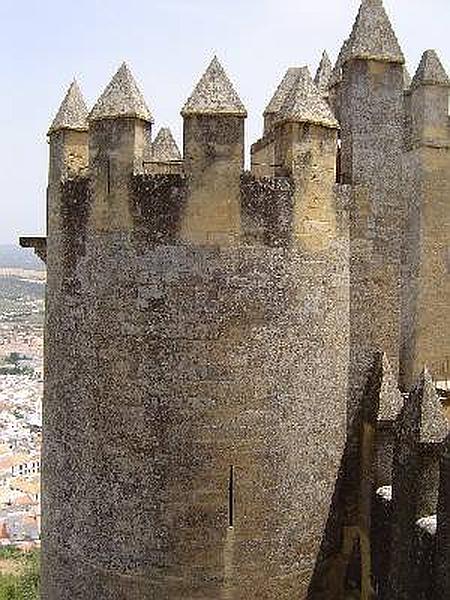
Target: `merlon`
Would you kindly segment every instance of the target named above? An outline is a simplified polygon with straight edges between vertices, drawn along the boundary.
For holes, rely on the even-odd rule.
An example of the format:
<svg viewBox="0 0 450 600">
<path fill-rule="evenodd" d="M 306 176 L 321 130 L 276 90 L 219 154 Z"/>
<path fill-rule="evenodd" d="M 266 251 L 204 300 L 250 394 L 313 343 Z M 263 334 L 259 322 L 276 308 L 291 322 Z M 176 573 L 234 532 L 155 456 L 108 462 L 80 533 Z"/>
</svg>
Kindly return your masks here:
<svg viewBox="0 0 450 600">
<path fill-rule="evenodd" d="M 184 106 L 181 114 L 184 116 L 198 114 L 225 114 L 246 117 L 248 113 L 218 59 L 214 57 L 208 68 L 200 80 Z"/>
<path fill-rule="evenodd" d="M 412 82 L 411 87 L 417 87 L 423 85 L 435 85 L 450 86 L 450 80 L 435 50 L 429 49 L 431 50 L 426 50 L 422 56 L 421 60 Z"/>
<path fill-rule="evenodd" d="M 84 131 L 88 130 L 88 110 L 80 89 L 75 79 L 70 86 L 62 103 L 50 127 L 48 134 L 65 129 Z"/>
<path fill-rule="evenodd" d="M 275 115 L 279 113 L 293 87 L 297 84 L 301 71 L 301 67 L 291 67 L 286 72 L 282 80 L 278 86 L 272 98 L 264 112 L 264 116 Z"/>
<path fill-rule="evenodd" d="M 181 160 L 181 154 L 169 127 L 162 127 L 160 130 L 155 140 L 152 145 L 152 160 L 156 162 L 168 162 Z"/>
<path fill-rule="evenodd" d="M 291 90 L 279 114 L 278 122 L 297 122 L 312 123 L 331 128 L 339 128 L 339 125 L 331 110 L 314 83 L 307 67 L 302 67 L 297 83 Z"/>
<path fill-rule="evenodd" d="M 144 121 L 153 122 L 152 116 L 143 96 L 138 87 L 126 63 L 123 63 L 94 106 L 89 116 L 89 121 L 122 117 L 136 118 Z"/>
<path fill-rule="evenodd" d="M 350 37 L 348 52 L 346 59 L 359 59 L 372 60 L 403 64 L 405 61 L 403 53 L 381 0 L 363 0 Z"/>
</svg>

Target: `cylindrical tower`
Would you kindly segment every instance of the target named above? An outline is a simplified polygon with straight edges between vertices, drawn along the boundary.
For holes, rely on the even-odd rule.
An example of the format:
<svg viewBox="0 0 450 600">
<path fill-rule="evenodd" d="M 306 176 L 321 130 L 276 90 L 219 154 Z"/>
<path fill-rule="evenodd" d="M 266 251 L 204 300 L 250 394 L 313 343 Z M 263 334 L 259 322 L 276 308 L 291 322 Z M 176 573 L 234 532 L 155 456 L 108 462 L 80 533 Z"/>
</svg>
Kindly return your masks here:
<svg viewBox="0 0 450 600">
<path fill-rule="evenodd" d="M 314 572 L 319 570 L 328 519 L 333 519 L 333 497 L 345 440 L 348 352 L 348 240 L 345 215 L 334 189 L 332 150 L 335 146 L 335 124 L 314 121 L 306 138 L 300 125 L 293 128 L 295 136 L 282 142 L 312 159 L 306 174 L 301 175 L 300 159 L 286 165 L 284 177 L 252 182 L 244 191 L 242 181 L 245 109 L 217 60 L 213 61 L 185 107 L 184 174 L 142 175 L 140 171 L 150 115 L 128 71 L 122 68 L 92 111 L 89 126 L 89 173 L 83 184 L 62 189 L 88 211 L 82 230 L 72 234 L 83 241 L 68 273 L 61 273 L 64 294 L 59 298 L 59 320 L 49 322 L 52 369 L 47 389 L 45 486 L 47 518 L 44 539 L 44 600 L 99 600 L 278 599 L 306 598 Z M 291 217 L 273 226 L 273 215 L 277 202 Z M 260 228 L 271 228 L 270 238 L 246 233 L 257 220 Z M 324 182 L 318 187 L 315 178 L 323 174 Z"/>
</svg>

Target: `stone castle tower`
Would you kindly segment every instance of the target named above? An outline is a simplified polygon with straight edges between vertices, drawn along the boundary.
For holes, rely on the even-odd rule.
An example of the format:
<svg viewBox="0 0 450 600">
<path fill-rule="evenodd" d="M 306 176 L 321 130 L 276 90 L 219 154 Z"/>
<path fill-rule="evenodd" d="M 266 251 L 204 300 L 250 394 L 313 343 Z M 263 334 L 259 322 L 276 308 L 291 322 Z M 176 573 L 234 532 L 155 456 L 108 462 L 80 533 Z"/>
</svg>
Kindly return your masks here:
<svg viewBox="0 0 450 600">
<path fill-rule="evenodd" d="M 445 484 L 447 422 L 432 379 L 442 379 L 450 352 L 449 258 L 450 134 L 448 108 L 450 82 L 434 50 L 425 53 L 412 82 L 407 82 L 404 57 L 380 0 L 363 0 L 355 25 L 333 68 L 325 52 L 314 81 L 307 67 L 290 67 L 264 113 L 264 136 L 251 147 L 251 172 L 244 172 L 244 126 L 247 112 L 221 64 L 215 57 L 183 108 L 184 134 L 182 154 L 167 127 L 152 139 L 153 117 L 127 66 L 123 64 L 89 113 L 76 82 L 72 84 L 49 130 L 50 155 L 47 238 L 21 238 L 23 246 L 34 246 L 47 263 L 47 280 L 43 476 L 43 600 L 163 600 L 344 599 L 349 587 L 358 586 L 362 598 L 421 599 L 414 586 L 404 593 L 410 562 L 386 561 L 377 548 L 388 538 L 415 549 L 410 523 L 441 511 L 436 544 L 440 545 L 440 574 L 450 565 Z M 433 465 L 428 501 L 406 507 L 411 485 Z M 441 576 L 439 600 L 450 597 L 450 583 Z M 384 503 L 389 487 L 394 513 L 386 517 Z M 411 466 L 407 478 L 396 457 Z"/>
</svg>

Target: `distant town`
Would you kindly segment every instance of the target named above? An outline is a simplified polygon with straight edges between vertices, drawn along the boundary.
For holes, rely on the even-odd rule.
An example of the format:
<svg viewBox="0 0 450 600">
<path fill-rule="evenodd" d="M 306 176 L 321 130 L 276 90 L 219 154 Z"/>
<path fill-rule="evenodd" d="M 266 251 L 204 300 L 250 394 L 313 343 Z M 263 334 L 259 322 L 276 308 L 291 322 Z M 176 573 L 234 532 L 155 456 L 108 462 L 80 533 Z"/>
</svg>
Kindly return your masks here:
<svg viewBox="0 0 450 600">
<path fill-rule="evenodd" d="M 27 550 L 40 545 L 40 467 L 43 381 L 43 331 L 45 272 L 43 263 L 26 251 L 10 246 L 0 246 L 0 546 L 13 546 Z"/>
</svg>

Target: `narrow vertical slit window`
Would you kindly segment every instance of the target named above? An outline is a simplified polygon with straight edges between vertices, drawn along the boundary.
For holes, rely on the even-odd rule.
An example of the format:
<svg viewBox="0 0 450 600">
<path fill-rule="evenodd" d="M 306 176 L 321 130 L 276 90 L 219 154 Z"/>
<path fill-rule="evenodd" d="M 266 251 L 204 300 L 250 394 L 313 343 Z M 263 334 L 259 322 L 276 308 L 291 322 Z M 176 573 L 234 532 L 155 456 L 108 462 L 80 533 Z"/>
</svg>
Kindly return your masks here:
<svg viewBox="0 0 450 600">
<path fill-rule="evenodd" d="M 228 502 L 228 524 L 230 528 L 234 528 L 234 470 L 234 466 L 232 465 L 230 466 L 229 477 Z"/>
<path fill-rule="evenodd" d="M 341 135 L 339 132 L 338 136 L 336 152 L 336 181 L 338 184 L 342 184 L 342 144 Z"/>
</svg>

